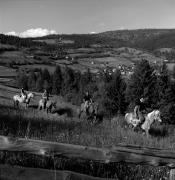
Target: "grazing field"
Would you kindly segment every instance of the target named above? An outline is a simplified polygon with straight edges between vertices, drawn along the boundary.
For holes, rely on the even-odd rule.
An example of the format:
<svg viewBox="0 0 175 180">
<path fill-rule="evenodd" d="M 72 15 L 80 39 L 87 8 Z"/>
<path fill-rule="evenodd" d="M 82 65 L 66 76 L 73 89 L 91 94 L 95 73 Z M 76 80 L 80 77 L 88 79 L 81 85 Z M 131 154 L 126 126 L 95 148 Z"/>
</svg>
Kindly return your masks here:
<svg viewBox="0 0 175 180">
<path fill-rule="evenodd" d="M 16 75 L 16 70 L 14 69 L 3 66 L 0 66 L 0 78 L 7 77 L 7 78 L 10 77 L 15 77 Z"/>
<path fill-rule="evenodd" d="M 167 66 L 169 71 L 173 71 L 173 70 L 175 67 L 175 63 L 167 63 Z"/>
<path fill-rule="evenodd" d="M 14 81 L 14 77 L 15 78 L 17 74 L 15 69 L 9 68 L 4 66 L 0 66 L 0 83 L 5 84 L 13 84 Z"/>
<path fill-rule="evenodd" d="M 58 40 L 59 39 L 44 39 L 42 40 L 34 40 L 32 41 L 39 42 L 44 42 L 48 44 L 57 44 Z M 75 42 L 71 40 L 61 40 L 61 43 L 66 44 L 72 44 Z"/>
<path fill-rule="evenodd" d="M 52 73 L 55 71 L 55 66 L 51 65 L 47 65 L 41 64 L 42 65 L 37 64 L 33 64 L 31 65 L 24 65 L 20 66 L 20 68 L 19 69 L 27 71 L 32 69 L 36 69 L 36 68 L 44 70 L 44 69 L 48 69 L 49 72 Z"/>
<path fill-rule="evenodd" d="M 47 68 L 50 72 L 54 72 L 54 65 L 67 66 L 75 70 L 83 72 L 87 71 L 87 67 L 92 71 L 90 72 L 96 73 L 100 70 L 104 69 L 108 67 L 113 68 L 118 68 L 119 65 L 123 65 L 129 68 L 133 66 L 133 62 L 134 63 L 143 59 L 146 59 L 151 62 L 161 62 L 162 59 L 156 57 L 152 54 L 145 51 L 138 50 L 133 48 L 124 47 L 120 48 L 87 48 L 67 49 L 65 50 L 66 54 L 65 57 L 60 57 L 63 59 L 55 58 L 57 59 L 50 58 L 53 57 L 59 52 L 56 51 L 52 53 L 45 52 L 44 50 L 40 49 L 28 50 L 30 49 L 21 50 L 23 49 L 11 51 L 4 51 L 0 55 L 0 64 L 10 67 L 18 68 L 22 68 L 27 71 L 28 69 L 35 68 Z M 48 42 L 53 44 L 54 39 L 43 40 Z M 1 68 L 0 73 L 1 75 Z"/>
<path fill-rule="evenodd" d="M 0 54 L 0 64 L 6 65 L 10 65 L 10 64 L 14 65 L 18 65 L 29 64 L 38 63 L 38 60 L 36 60 L 30 57 L 27 57 L 25 52 L 21 50 L 17 51 L 6 51 Z"/>
<path fill-rule="evenodd" d="M 95 58 L 94 61 L 98 63 L 103 64 L 107 63 L 108 66 L 113 67 L 118 67 L 118 65 L 122 65 L 120 64 L 131 66 L 132 61 L 128 60 L 129 59 L 118 57 L 120 56 L 113 56 L 115 57 L 101 58 Z"/>
</svg>

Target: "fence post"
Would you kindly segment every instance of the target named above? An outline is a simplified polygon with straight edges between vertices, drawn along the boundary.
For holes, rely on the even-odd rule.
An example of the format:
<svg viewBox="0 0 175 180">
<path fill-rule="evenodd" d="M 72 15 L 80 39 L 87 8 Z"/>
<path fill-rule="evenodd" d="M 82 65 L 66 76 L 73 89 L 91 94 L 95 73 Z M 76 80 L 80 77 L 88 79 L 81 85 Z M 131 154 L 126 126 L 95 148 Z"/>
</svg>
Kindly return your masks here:
<svg viewBox="0 0 175 180">
<path fill-rule="evenodd" d="M 175 180 L 175 169 L 171 169 L 170 172 L 170 179 L 168 180 Z"/>
</svg>

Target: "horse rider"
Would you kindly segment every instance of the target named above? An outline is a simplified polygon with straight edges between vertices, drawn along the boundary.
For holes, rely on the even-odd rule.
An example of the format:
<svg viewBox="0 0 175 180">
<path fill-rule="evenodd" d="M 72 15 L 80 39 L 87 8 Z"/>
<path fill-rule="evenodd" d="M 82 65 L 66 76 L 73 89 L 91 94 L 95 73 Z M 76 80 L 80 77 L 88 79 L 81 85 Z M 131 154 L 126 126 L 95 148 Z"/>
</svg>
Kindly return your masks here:
<svg viewBox="0 0 175 180">
<path fill-rule="evenodd" d="M 47 90 L 45 89 L 42 95 L 42 99 L 44 100 L 44 109 L 45 109 L 47 101 L 49 100 L 49 95 Z"/>
<path fill-rule="evenodd" d="M 87 110 L 90 104 L 91 102 L 92 104 L 92 98 L 88 91 L 87 91 L 84 96 L 83 98 L 84 106 L 85 109 L 87 114 Z"/>
<path fill-rule="evenodd" d="M 143 123 L 145 119 L 144 114 L 145 116 L 146 107 L 146 103 L 145 105 L 146 98 L 144 98 L 142 97 L 136 105 L 134 109 L 134 114 L 136 119 L 139 119 L 140 123 L 139 122 L 138 126 L 141 126 Z"/>
<path fill-rule="evenodd" d="M 25 102 L 27 98 L 27 94 L 24 89 L 25 88 L 21 88 L 21 97 L 25 98 L 24 99 L 24 103 Z"/>
</svg>

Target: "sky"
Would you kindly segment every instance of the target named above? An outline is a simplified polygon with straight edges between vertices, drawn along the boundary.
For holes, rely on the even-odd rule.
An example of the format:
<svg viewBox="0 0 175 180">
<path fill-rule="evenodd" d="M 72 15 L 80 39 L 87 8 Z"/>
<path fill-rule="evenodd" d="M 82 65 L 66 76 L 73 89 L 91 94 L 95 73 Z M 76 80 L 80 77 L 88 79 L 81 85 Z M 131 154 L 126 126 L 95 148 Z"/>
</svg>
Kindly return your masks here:
<svg viewBox="0 0 175 180">
<path fill-rule="evenodd" d="M 59 33 L 57 34 L 88 33 L 95 33 L 107 31 L 112 30 L 131 29 L 154 28 L 175 28 L 175 0 L 0 0 L 0 33 L 12 34 L 22 36 L 20 37 L 36 36 Z"/>
</svg>

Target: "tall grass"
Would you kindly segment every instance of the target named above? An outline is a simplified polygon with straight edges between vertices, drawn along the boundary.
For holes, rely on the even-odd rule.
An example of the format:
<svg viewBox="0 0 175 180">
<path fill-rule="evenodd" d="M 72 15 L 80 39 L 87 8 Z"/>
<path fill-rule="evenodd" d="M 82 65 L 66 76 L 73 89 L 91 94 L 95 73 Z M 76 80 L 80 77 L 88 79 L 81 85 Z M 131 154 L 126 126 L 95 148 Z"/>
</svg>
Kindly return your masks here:
<svg viewBox="0 0 175 180">
<path fill-rule="evenodd" d="M 93 126 L 87 123 L 85 119 L 80 120 L 75 117 L 60 116 L 57 114 L 51 114 L 47 115 L 46 112 L 37 112 L 39 111 L 34 109 L 28 110 L 20 110 L 5 106 L 1 105 L 0 110 L 0 133 L 6 135 L 18 137 L 25 137 L 26 135 L 30 138 L 51 141 L 84 145 L 89 146 L 102 147 L 106 146 L 110 146 L 120 144 L 128 144 L 149 147 L 162 148 L 175 150 L 175 143 L 174 141 L 175 137 L 173 127 L 167 127 L 164 125 L 156 125 L 152 129 L 153 132 L 157 132 L 157 134 L 152 133 L 152 135 L 148 138 L 141 132 L 134 132 L 133 129 L 129 129 L 129 128 L 125 122 L 123 117 L 118 117 L 111 119 L 113 120 L 104 119 L 103 122 Z"/>
<path fill-rule="evenodd" d="M 64 116 L 60 116 L 56 114 L 52 114 L 48 115 L 44 112 L 38 112 L 38 110 L 33 109 L 29 110 L 21 109 L 15 109 L 9 106 L 0 105 L 0 134 L 17 137 L 25 137 L 27 134 L 29 138 L 51 141 L 84 145 L 100 147 L 116 145 L 120 143 L 161 148 L 175 149 L 173 143 L 174 135 L 161 137 L 147 137 L 139 132 L 135 132 L 127 127 L 123 117 L 117 117 L 110 120 L 105 120 L 101 123 L 94 126 L 90 125 L 83 119 L 80 121 L 76 118 Z M 81 173 L 105 178 L 126 179 L 158 179 L 162 178 L 167 179 L 169 175 L 169 169 L 165 167 L 159 167 L 143 166 L 124 163 L 110 163 L 106 164 L 83 160 L 74 159 L 70 159 L 58 156 L 54 157 L 48 157 L 36 155 L 26 154 L 23 152 L 14 152 L 0 151 L 0 160 L 1 164 L 19 165 L 19 166 L 40 168 L 64 170 L 69 170 Z"/>
</svg>

